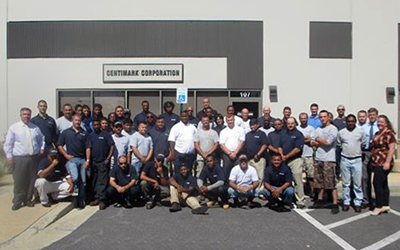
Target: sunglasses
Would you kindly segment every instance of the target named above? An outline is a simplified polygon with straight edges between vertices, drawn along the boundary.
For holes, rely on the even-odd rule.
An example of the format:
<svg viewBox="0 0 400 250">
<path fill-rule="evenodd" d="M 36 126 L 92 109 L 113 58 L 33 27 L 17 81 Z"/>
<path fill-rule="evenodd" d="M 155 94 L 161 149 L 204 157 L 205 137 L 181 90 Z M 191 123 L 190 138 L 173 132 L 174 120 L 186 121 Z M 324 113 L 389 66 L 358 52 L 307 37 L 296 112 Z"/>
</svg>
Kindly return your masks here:
<svg viewBox="0 0 400 250">
<path fill-rule="evenodd" d="M 119 165 L 127 165 L 127 163 L 119 163 Z"/>
</svg>

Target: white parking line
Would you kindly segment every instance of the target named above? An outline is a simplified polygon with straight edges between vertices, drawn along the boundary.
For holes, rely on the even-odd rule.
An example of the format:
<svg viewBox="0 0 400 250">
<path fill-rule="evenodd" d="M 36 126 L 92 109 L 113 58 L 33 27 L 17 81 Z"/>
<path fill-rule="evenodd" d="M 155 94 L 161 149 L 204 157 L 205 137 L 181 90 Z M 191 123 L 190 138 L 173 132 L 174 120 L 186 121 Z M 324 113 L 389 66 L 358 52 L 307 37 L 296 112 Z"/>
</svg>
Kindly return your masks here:
<svg viewBox="0 0 400 250">
<path fill-rule="evenodd" d="M 391 213 L 392 213 L 398 216 L 400 216 L 400 212 L 396 211 L 392 209 L 388 212 Z"/>
<path fill-rule="evenodd" d="M 335 222 L 325 226 L 326 227 L 329 229 L 335 228 L 336 227 L 341 226 L 354 221 L 367 217 L 368 217 L 372 214 L 371 213 L 370 211 L 363 213 L 356 216 L 351 217 L 340 221 Z"/>
<path fill-rule="evenodd" d="M 296 212 L 318 229 L 323 233 L 326 235 L 336 243 L 342 247 L 343 249 L 350 250 L 355 250 L 355 248 L 336 234 L 329 229 L 304 211 L 296 209 L 295 210 Z"/>
<path fill-rule="evenodd" d="M 362 249 L 363 250 L 377 250 L 382 248 L 400 239 L 400 231 L 397 232 L 373 244 L 369 246 Z"/>
</svg>

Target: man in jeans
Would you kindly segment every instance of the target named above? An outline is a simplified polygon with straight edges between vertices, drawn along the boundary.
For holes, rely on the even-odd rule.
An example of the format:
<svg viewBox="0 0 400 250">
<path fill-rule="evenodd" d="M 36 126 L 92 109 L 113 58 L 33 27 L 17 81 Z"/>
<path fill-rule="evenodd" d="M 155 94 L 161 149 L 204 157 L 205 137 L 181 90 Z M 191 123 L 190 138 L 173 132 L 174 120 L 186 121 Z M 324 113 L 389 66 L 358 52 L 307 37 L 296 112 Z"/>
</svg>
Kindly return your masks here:
<svg viewBox="0 0 400 250">
<path fill-rule="evenodd" d="M 130 139 L 130 144 L 132 151 L 131 163 L 135 168 L 138 175 L 140 176 L 140 173 L 144 165 L 149 162 L 153 154 L 153 144 L 151 138 L 147 133 L 147 127 L 145 122 L 138 122 L 138 131 L 133 134 Z"/>
<path fill-rule="evenodd" d="M 65 157 L 67 161 L 66 166 L 67 170 L 71 176 L 74 184 L 78 187 L 78 193 L 77 206 L 82 209 L 85 207 L 85 194 L 86 174 L 86 170 L 90 168 L 91 143 L 89 135 L 86 131 L 81 128 L 81 117 L 76 115 L 72 117 L 72 127 L 65 130 L 61 134 L 59 138 L 58 145 L 59 152 Z M 66 150 L 64 149 L 64 145 L 66 146 Z"/>
<path fill-rule="evenodd" d="M 348 211 L 349 209 L 351 199 L 350 196 L 350 188 L 351 180 L 353 183 L 353 189 L 355 196 L 354 203 L 355 207 L 354 208 L 357 213 L 361 212 L 361 203 L 363 199 L 363 194 L 361 185 L 362 175 L 362 157 L 361 146 L 366 144 L 366 137 L 362 129 L 356 126 L 356 117 L 351 114 L 346 117 L 346 128 L 339 131 L 337 138 L 337 146 L 341 148 L 341 172 L 343 184 L 343 211 Z"/>
</svg>

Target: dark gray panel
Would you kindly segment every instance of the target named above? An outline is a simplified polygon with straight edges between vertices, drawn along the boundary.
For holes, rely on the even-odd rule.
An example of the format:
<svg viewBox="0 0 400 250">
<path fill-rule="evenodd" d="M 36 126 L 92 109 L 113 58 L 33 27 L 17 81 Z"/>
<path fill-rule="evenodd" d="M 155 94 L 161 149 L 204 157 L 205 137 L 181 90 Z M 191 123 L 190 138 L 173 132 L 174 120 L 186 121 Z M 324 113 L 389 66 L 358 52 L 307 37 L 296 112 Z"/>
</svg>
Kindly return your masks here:
<svg viewBox="0 0 400 250">
<path fill-rule="evenodd" d="M 352 23 L 344 22 L 310 22 L 310 58 L 352 58 Z"/>
<path fill-rule="evenodd" d="M 228 89 L 263 89 L 263 22 L 257 21 L 68 21 L 62 22 L 8 22 L 8 58 L 48 58 L 59 57 L 63 58 L 76 57 L 227 57 Z"/>
</svg>

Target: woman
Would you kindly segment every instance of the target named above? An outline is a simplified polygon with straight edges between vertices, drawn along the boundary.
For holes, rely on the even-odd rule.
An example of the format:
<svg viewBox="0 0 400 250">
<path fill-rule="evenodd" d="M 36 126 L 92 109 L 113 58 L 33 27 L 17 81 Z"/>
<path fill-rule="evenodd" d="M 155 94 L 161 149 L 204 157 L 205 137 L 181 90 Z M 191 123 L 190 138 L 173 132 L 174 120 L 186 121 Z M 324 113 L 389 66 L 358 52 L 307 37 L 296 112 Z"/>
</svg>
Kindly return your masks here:
<svg viewBox="0 0 400 250">
<path fill-rule="evenodd" d="M 224 124 L 224 117 L 222 114 L 218 114 L 216 118 L 215 117 L 215 122 L 216 126 L 213 127 L 213 131 L 214 129 L 217 133 L 219 137 L 220 136 L 220 132 L 226 127 Z M 215 152 L 215 158 L 217 163 L 221 164 L 222 152 L 221 148 L 219 146 L 218 148 Z"/>
<path fill-rule="evenodd" d="M 377 124 L 379 131 L 376 133 L 371 141 L 372 148 L 371 153 L 371 164 L 374 174 L 374 178 L 373 183 L 375 192 L 376 200 L 376 208 L 372 211 L 372 215 L 379 215 L 382 213 L 388 212 L 390 210 L 389 203 L 389 198 L 390 192 L 388 186 L 388 182 L 387 177 L 393 166 L 393 157 L 395 150 L 396 146 L 396 142 L 395 133 L 389 120 L 386 115 L 379 115 L 378 117 Z"/>
</svg>

